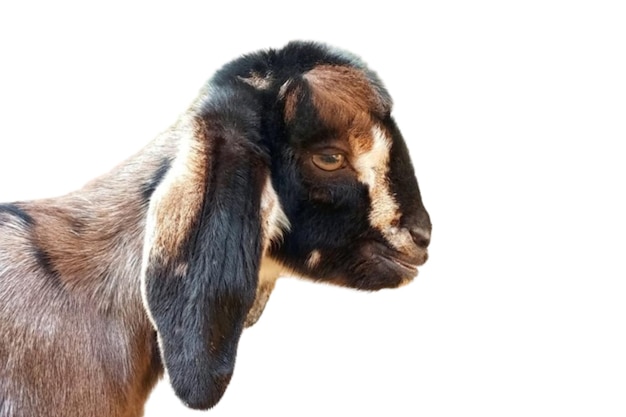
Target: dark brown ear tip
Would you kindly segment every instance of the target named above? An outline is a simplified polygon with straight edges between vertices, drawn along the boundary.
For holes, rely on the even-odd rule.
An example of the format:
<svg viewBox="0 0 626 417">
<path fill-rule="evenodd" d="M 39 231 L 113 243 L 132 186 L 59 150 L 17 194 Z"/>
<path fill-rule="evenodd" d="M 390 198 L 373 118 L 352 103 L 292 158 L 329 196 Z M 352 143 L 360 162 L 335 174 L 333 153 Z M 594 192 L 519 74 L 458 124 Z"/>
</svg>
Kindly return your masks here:
<svg viewBox="0 0 626 417">
<path fill-rule="evenodd" d="M 207 410 L 214 407 L 222 398 L 229 384 L 232 377 L 232 371 L 231 373 L 216 375 L 206 375 L 202 380 L 195 383 L 189 380 L 182 384 L 172 384 L 177 395 L 184 403 L 187 407 L 198 410 Z"/>
</svg>

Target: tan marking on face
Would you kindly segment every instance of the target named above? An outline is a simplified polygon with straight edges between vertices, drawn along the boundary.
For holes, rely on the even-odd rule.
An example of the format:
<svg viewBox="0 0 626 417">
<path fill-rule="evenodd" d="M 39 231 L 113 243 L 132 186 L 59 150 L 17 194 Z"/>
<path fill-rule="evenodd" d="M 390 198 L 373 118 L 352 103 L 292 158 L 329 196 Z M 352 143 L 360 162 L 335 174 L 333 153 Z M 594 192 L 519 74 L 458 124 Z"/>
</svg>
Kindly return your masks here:
<svg viewBox="0 0 626 417">
<path fill-rule="evenodd" d="M 309 255 L 306 262 L 307 266 L 312 269 L 319 265 L 321 258 L 321 254 L 319 250 L 313 250 Z"/>
<path fill-rule="evenodd" d="M 352 121 L 351 125 L 348 130 L 348 142 L 353 155 L 358 156 L 362 155 L 372 150 L 375 145 L 373 138 L 372 131 L 375 125 L 371 118 L 368 114 L 362 113 L 355 116 Z"/>
<path fill-rule="evenodd" d="M 389 170 L 391 142 L 386 133 L 381 127 L 375 126 L 371 128 L 369 139 L 371 144 L 370 149 L 364 152 L 357 153 L 353 163 L 359 180 L 368 186 L 371 203 L 371 210 L 369 216 L 370 224 L 375 228 L 380 231 L 393 247 L 402 251 L 410 250 L 414 245 L 412 238 L 408 230 L 393 226 L 400 220 L 401 215 L 398 204 L 391 192 L 387 175 Z"/>
<path fill-rule="evenodd" d="M 389 155 L 391 143 L 382 130 L 378 127 L 373 127 L 370 132 L 371 144 L 371 148 L 364 152 L 356 153 L 353 164 L 358 176 L 359 181 L 368 185 L 370 195 L 372 202 L 372 209 L 370 215 L 370 221 L 372 225 L 382 231 L 390 227 L 393 221 L 398 219 L 399 215 L 399 208 L 389 189 L 387 175 L 389 168 Z"/>
<path fill-rule="evenodd" d="M 264 241 L 263 250 L 265 251 L 272 242 L 281 239 L 284 232 L 290 230 L 290 223 L 286 215 L 283 210 L 275 190 L 272 185 L 270 178 L 268 177 L 264 186 L 261 197 L 261 217 L 262 233 Z"/>
<path fill-rule="evenodd" d="M 306 73 L 303 78 L 307 81 L 311 89 L 314 104 L 320 117 L 328 126 L 339 128 L 350 126 L 355 116 L 372 112 L 382 114 L 391 106 L 383 100 L 368 80 L 364 73 L 360 70 L 352 67 L 332 65 L 319 65 Z"/>
</svg>

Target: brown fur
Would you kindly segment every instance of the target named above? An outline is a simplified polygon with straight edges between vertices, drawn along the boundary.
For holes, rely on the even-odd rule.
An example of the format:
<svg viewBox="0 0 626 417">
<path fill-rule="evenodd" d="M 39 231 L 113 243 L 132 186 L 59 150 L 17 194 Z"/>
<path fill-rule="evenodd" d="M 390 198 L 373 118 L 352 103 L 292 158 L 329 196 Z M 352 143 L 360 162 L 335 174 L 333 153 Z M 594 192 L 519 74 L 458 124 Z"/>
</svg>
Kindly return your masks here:
<svg viewBox="0 0 626 417">
<path fill-rule="evenodd" d="M 20 208 L 34 219 L 33 224 L 25 225 L 4 215 L 0 220 L 0 278 L 3 282 L 0 295 L 0 338 L 10 344 L 0 344 L 0 417 L 45 417 L 90 416 L 134 417 L 142 415 L 147 396 L 162 373 L 155 333 L 142 305 L 139 282 L 146 206 L 137 187 L 150 179 L 163 156 L 172 155 L 177 141 L 173 133 L 158 139 L 133 158 L 110 173 L 90 183 L 82 190 L 59 198 L 19 204 Z"/>
<path fill-rule="evenodd" d="M 300 86 L 298 85 L 291 87 L 290 82 L 287 82 L 281 89 L 280 94 L 284 99 L 284 117 L 285 121 L 289 122 L 293 120 L 295 116 L 298 104 L 300 98 L 301 90 Z"/>
<path fill-rule="evenodd" d="M 355 68 L 344 66 L 320 65 L 307 72 L 304 76 L 312 90 L 314 104 L 318 111 L 319 115 L 326 125 L 344 130 L 352 125 L 355 116 L 372 112 L 382 116 L 390 107 L 374 89 L 363 72 Z"/>
<path fill-rule="evenodd" d="M 186 133 L 181 141 L 181 146 L 171 171 L 164 180 L 164 186 L 151 198 L 159 203 L 151 205 L 156 209 L 150 215 L 154 217 L 154 222 L 160 226 L 155 231 L 153 246 L 158 251 L 173 253 L 178 253 L 183 245 L 183 240 L 192 232 L 188 229 L 194 225 L 194 221 L 198 216 L 204 200 L 204 193 L 208 185 L 206 173 L 211 167 L 209 155 L 211 151 L 211 141 L 207 140 L 204 133 L 206 129 L 202 121 L 194 117 L 190 117 L 187 123 L 180 123 L 178 128 Z M 180 268 L 185 268 L 181 264 Z"/>
</svg>

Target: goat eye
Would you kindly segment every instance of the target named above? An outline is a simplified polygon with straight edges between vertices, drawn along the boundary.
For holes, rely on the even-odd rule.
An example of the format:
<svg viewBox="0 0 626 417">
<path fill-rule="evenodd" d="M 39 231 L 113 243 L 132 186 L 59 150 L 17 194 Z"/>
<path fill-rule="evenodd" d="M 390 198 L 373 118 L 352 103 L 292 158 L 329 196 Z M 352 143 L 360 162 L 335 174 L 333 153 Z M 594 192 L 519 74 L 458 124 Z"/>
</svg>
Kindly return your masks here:
<svg viewBox="0 0 626 417">
<path fill-rule="evenodd" d="M 325 171 L 334 171 L 343 168 L 345 164 L 345 155 L 337 153 L 339 154 L 316 154 L 312 156 L 312 161 L 314 165 L 321 169 Z"/>
</svg>

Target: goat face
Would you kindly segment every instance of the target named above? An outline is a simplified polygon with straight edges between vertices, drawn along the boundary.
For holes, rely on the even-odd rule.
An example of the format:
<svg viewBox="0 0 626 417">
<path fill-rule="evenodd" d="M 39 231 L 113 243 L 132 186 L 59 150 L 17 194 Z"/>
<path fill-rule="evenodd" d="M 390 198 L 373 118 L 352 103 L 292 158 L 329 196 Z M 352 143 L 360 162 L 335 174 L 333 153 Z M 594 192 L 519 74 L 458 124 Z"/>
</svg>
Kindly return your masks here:
<svg viewBox="0 0 626 417">
<path fill-rule="evenodd" d="M 353 64 L 337 63 L 316 65 L 300 77 L 288 79 L 281 90 L 284 139 L 273 153 L 273 182 L 291 226 L 280 244 L 272 246 L 271 254 L 297 274 L 314 279 L 365 290 L 397 287 L 410 281 L 417 273 L 417 267 L 427 261 L 431 227 L 429 217 L 422 203 L 418 186 L 405 142 L 391 115 L 391 100 L 380 82 L 372 72 Z"/>
</svg>

